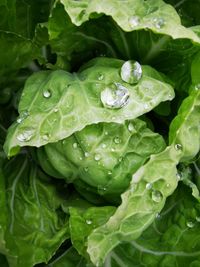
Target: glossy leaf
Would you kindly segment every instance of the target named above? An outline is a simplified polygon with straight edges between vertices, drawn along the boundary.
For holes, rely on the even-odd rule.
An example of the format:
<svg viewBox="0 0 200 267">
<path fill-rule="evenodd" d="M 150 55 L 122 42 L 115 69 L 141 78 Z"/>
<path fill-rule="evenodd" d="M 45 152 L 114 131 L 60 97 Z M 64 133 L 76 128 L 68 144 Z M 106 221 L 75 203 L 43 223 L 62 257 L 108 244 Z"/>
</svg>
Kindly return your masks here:
<svg viewBox="0 0 200 267">
<path fill-rule="evenodd" d="M 19 106 L 19 116 L 20 123 L 14 123 L 9 130 L 5 147 L 6 152 L 10 157 L 18 152 L 20 146 L 34 146 L 39 147 L 48 143 L 61 140 L 82 129 L 88 125 L 101 122 L 113 122 L 122 123 L 126 120 L 135 118 L 151 110 L 162 101 L 171 100 L 174 96 L 173 90 L 171 86 L 163 81 L 163 78 L 155 71 L 149 67 L 143 65 L 143 76 L 137 85 L 131 85 L 122 81 L 119 72 L 124 61 L 104 58 L 94 60 L 89 63 L 78 73 L 71 74 L 64 71 L 56 71 L 52 72 L 48 71 L 40 72 L 33 75 L 29 78 L 25 86 Z M 115 109 L 104 107 L 101 99 L 101 95 L 104 90 L 117 90 L 118 87 L 128 92 L 129 96 L 128 100 L 122 108 Z M 24 116 L 25 112 L 28 115 Z"/>
</svg>

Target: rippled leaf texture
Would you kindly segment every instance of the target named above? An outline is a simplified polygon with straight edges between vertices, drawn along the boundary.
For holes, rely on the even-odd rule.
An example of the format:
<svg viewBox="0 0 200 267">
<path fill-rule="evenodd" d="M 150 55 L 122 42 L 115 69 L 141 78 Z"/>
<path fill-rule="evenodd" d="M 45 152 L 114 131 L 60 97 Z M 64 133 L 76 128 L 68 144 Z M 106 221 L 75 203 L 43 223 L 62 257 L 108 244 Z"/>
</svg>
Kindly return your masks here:
<svg viewBox="0 0 200 267">
<path fill-rule="evenodd" d="M 113 216 L 111 216 L 107 223 L 94 230 L 88 238 L 88 252 L 93 263 L 99 265 L 105 260 L 105 256 L 117 245 L 122 241 L 130 241 L 138 238 L 142 233 L 154 220 L 157 214 L 162 210 L 167 196 L 171 195 L 177 185 L 176 173 L 177 173 L 176 167 L 178 160 L 179 153 L 177 153 L 173 147 L 168 147 L 167 149 L 160 153 L 151 157 L 148 163 L 141 167 L 133 176 L 130 188 L 121 195 L 122 199 L 122 204 L 117 209 Z M 149 189 L 147 183 L 151 185 Z"/>
<path fill-rule="evenodd" d="M 11 127 L 8 134 L 5 149 L 8 155 L 14 155 L 18 151 L 20 146 L 41 146 L 51 142 L 55 142 L 63 139 L 91 124 L 102 122 L 114 122 L 121 123 L 129 119 L 133 119 L 151 110 L 162 101 L 171 100 L 174 96 L 173 90 L 171 86 L 163 81 L 161 76 L 154 70 L 147 66 L 143 66 L 143 75 L 139 83 L 134 86 L 122 81 L 119 74 L 123 61 L 106 58 L 99 58 L 91 61 L 82 68 L 80 72 L 72 74 L 64 71 L 47 71 L 39 72 L 33 75 L 27 80 L 19 106 L 19 113 L 22 119 L 21 123 L 14 123 Z M 106 87 L 113 86 L 113 82 L 119 83 L 128 89 L 130 95 L 128 103 L 123 107 L 119 109 L 113 109 L 105 108 L 100 100 L 101 93 Z M 24 142 L 20 141 L 19 135 L 25 135 L 29 138 Z M 24 116 L 24 112 L 30 115 Z"/>
<path fill-rule="evenodd" d="M 115 249 L 108 257 L 111 263 L 110 266 L 114 266 L 118 267 L 125 266 L 129 267 L 134 266 L 144 266 L 153 267 L 157 266 L 164 267 L 173 266 L 182 267 L 197 267 L 200 263 L 200 249 L 199 236 L 200 224 L 199 220 L 200 210 L 200 205 L 191 195 L 187 187 L 180 186 L 175 192 L 167 201 L 165 206 L 161 213 L 157 217 L 151 227 L 146 230 L 139 239 L 133 242 L 125 244 L 122 244 Z M 120 262 L 116 261 L 120 258 Z"/>
<path fill-rule="evenodd" d="M 10 267 L 23 267 L 21 266 L 31 267 L 36 264 L 42 262 L 47 262 L 66 238 L 68 238 L 68 218 L 61 209 L 61 205 L 63 200 L 52 181 L 37 168 L 36 165 L 25 156 L 21 155 L 4 164 L 3 168 L 0 175 L 0 204 L 1 208 L 0 223 L 0 250 L 7 258 Z"/>
<path fill-rule="evenodd" d="M 174 8 L 161 0 L 139 1 L 141 0 L 116 1 L 112 0 L 110 1 L 102 0 L 101 3 L 97 0 L 92 1 L 83 1 L 61 0 L 64 5 L 65 9 L 69 15 L 72 21 L 75 25 L 79 26 L 90 18 L 94 18 L 99 16 L 105 14 L 112 17 L 115 22 L 125 31 L 129 31 L 147 28 L 157 33 L 169 35 L 173 38 L 188 38 L 199 43 L 199 39 L 191 30 L 187 29 L 181 25 L 179 17 Z M 139 20 L 138 25 L 132 27 L 130 19 L 134 16 L 138 16 Z M 160 18 L 164 20 L 164 25 L 157 26 L 156 19 L 160 19 Z"/>
<path fill-rule="evenodd" d="M 88 239 L 88 252 L 90 255 L 92 261 L 96 264 L 101 263 L 105 258 L 106 254 L 122 241 L 129 241 L 138 238 L 142 233 L 153 221 L 158 213 L 162 210 L 167 196 L 171 195 L 176 188 L 177 184 L 177 180 L 176 176 L 177 172 L 176 165 L 184 159 L 191 159 L 199 152 L 199 100 L 200 90 L 193 90 L 188 98 L 185 100 L 180 108 L 179 113 L 172 123 L 170 130 L 171 142 L 171 146 L 167 147 L 164 151 L 159 154 L 151 156 L 150 160 L 136 172 L 133 176 L 130 189 L 121 195 L 122 197 L 122 204 L 118 207 L 116 212 L 109 220 L 106 224 L 94 230 Z M 151 185 L 150 190 L 148 184 L 149 182 Z M 190 142 L 193 141 L 195 145 Z"/>
<path fill-rule="evenodd" d="M 124 124 L 108 123 L 95 124 L 87 127 L 67 138 L 56 143 L 48 144 L 37 151 L 40 164 L 46 172 L 53 176 L 66 179 L 68 182 L 80 179 L 97 191 L 102 195 L 108 195 L 113 194 L 113 197 L 118 198 L 120 193 L 122 193 L 128 186 L 130 182 L 132 173 L 133 173 L 148 160 L 151 154 L 155 154 L 161 152 L 165 147 L 165 143 L 162 137 L 158 134 L 154 133 L 146 127 L 146 123 L 136 118 L 134 121 L 128 121 Z M 57 173 L 53 172 L 52 169 L 57 171 Z M 48 161 L 44 160 L 48 157 Z"/>
</svg>

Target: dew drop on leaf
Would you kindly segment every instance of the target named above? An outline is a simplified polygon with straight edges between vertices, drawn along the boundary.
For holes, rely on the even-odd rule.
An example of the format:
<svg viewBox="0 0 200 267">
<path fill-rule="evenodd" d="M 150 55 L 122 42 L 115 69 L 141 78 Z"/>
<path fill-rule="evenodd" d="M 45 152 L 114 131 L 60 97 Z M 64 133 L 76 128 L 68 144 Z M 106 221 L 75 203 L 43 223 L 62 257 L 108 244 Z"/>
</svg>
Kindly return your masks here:
<svg viewBox="0 0 200 267">
<path fill-rule="evenodd" d="M 99 82 L 100 81 L 104 79 L 104 75 L 100 73 L 98 77 Z"/>
<path fill-rule="evenodd" d="M 133 124 L 131 122 L 130 124 L 129 122 L 128 127 L 129 132 L 134 132 L 135 130 L 135 128 Z"/>
<path fill-rule="evenodd" d="M 195 222 L 190 221 L 189 220 L 186 224 L 188 228 L 193 228 L 195 224 L 193 223 Z"/>
<path fill-rule="evenodd" d="M 182 145 L 180 144 L 175 144 L 175 149 L 178 151 L 182 150 Z"/>
<path fill-rule="evenodd" d="M 103 143 L 101 146 L 103 149 L 106 148 L 106 144 Z"/>
<path fill-rule="evenodd" d="M 88 172 L 88 167 L 86 167 L 84 168 L 85 172 Z"/>
<path fill-rule="evenodd" d="M 136 183 L 131 183 L 130 190 L 130 192 L 135 192 L 138 186 L 138 184 Z"/>
<path fill-rule="evenodd" d="M 91 225 L 92 224 L 92 220 L 87 219 L 86 222 L 86 224 Z"/>
<path fill-rule="evenodd" d="M 101 155 L 99 154 L 95 154 L 94 158 L 97 162 L 98 161 L 101 159 Z"/>
<path fill-rule="evenodd" d="M 162 201 L 163 197 L 163 196 L 161 192 L 157 190 L 153 190 L 152 193 L 152 195 L 151 196 L 153 201 L 158 203 Z"/>
<path fill-rule="evenodd" d="M 164 27 L 165 23 L 165 20 L 162 18 L 154 18 L 153 21 L 154 24 L 157 29 L 159 29 L 163 27 Z"/>
<path fill-rule="evenodd" d="M 73 143 L 73 148 L 77 148 L 78 146 L 78 144 L 77 143 Z"/>
<path fill-rule="evenodd" d="M 51 91 L 48 89 L 43 92 L 43 96 L 46 98 L 50 98 L 51 96 Z"/>
<path fill-rule="evenodd" d="M 137 61 L 129 60 L 124 63 L 121 68 L 121 76 L 122 80 L 130 84 L 135 84 L 139 82 L 142 76 L 142 70 L 141 66 Z"/>
<path fill-rule="evenodd" d="M 200 216 L 196 216 L 196 221 L 199 222 L 200 222 Z"/>
<path fill-rule="evenodd" d="M 84 153 L 85 157 L 89 157 L 90 154 L 87 152 Z"/>
<path fill-rule="evenodd" d="M 137 16 L 133 16 L 129 18 L 129 24 L 131 28 L 133 28 L 139 25 L 140 21 L 140 18 Z"/>
<path fill-rule="evenodd" d="M 34 130 L 32 129 L 26 129 L 21 133 L 20 132 L 17 136 L 17 139 L 21 142 L 27 142 L 31 140 L 33 136 L 34 132 Z"/>
<path fill-rule="evenodd" d="M 112 171 L 108 171 L 108 175 L 112 175 Z"/>
<path fill-rule="evenodd" d="M 19 123 L 19 124 L 23 121 L 29 116 L 29 112 L 28 111 L 24 111 L 19 115 L 21 116 L 17 119 L 17 123 Z"/>
<path fill-rule="evenodd" d="M 51 136 L 47 133 L 46 135 L 45 133 L 42 137 L 43 140 L 48 141 L 50 137 Z"/>
<path fill-rule="evenodd" d="M 114 139 L 114 143 L 117 144 L 121 143 L 121 139 L 119 137 L 115 137 Z"/>
<path fill-rule="evenodd" d="M 152 188 L 152 183 L 147 183 L 146 185 L 146 189 L 149 190 Z"/>
<path fill-rule="evenodd" d="M 124 86 L 119 83 L 115 83 L 105 88 L 101 93 L 101 101 L 106 108 L 114 109 L 118 109 L 123 107 L 124 106 L 128 103 L 129 95 L 129 90 Z"/>
<path fill-rule="evenodd" d="M 200 90 L 200 83 L 196 85 L 195 86 L 195 90 Z"/>
<path fill-rule="evenodd" d="M 58 108 L 54 108 L 53 110 L 56 114 L 58 112 Z"/>
</svg>

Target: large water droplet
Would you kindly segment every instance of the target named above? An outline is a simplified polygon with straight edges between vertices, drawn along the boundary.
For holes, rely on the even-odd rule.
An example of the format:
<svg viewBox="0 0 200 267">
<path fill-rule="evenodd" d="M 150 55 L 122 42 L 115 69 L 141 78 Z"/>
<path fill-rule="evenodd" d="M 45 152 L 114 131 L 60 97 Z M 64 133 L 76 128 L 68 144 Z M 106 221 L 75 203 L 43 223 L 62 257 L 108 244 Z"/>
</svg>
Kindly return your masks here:
<svg viewBox="0 0 200 267">
<path fill-rule="evenodd" d="M 147 183 L 146 185 L 146 189 L 149 190 L 152 188 L 152 183 Z"/>
<path fill-rule="evenodd" d="M 115 137 L 114 139 L 114 143 L 117 144 L 121 143 L 121 139 L 119 137 Z"/>
<path fill-rule="evenodd" d="M 182 145 L 180 144 L 175 144 L 175 148 L 177 151 L 181 151 L 182 149 Z"/>
<path fill-rule="evenodd" d="M 193 223 L 195 222 L 189 221 L 186 223 L 187 227 L 192 228 L 193 228 L 195 224 Z"/>
<path fill-rule="evenodd" d="M 43 91 L 43 96 L 46 98 L 50 98 L 51 96 L 51 92 L 48 88 L 47 90 Z"/>
<path fill-rule="evenodd" d="M 141 66 L 137 61 L 129 60 L 124 63 L 121 68 L 121 76 L 122 80 L 130 84 L 134 84 L 138 83 L 142 76 L 142 70 Z"/>
<path fill-rule="evenodd" d="M 94 158 L 97 162 L 98 161 L 101 159 L 101 155 L 99 154 L 95 154 Z"/>
<path fill-rule="evenodd" d="M 139 25 L 140 21 L 140 18 L 137 16 L 133 16 L 129 18 L 129 24 L 131 28 L 133 28 Z"/>
<path fill-rule="evenodd" d="M 124 106 L 128 103 L 129 96 L 129 92 L 128 89 L 119 83 L 114 83 L 114 87 L 112 84 L 110 87 L 106 87 L 101 93 L 101 100 L 104 106 L 108 108 L 114 109 L 118 109 L 123 107 Z"/>
<path fill-rule="evenodd" d="M 26 142 L 31 140 L 33 136 L 34 132 L 34 130 L 32 129 L 25 129 L 21 134 L 20 132 L 17 136 L 17 139 L 21 142 Z"/>
<path fill-rule="evenodd" d="M 162 18 L 154 18 L 153 21 L 154 24 L 157 29 L 159 29 L 163 27 L 164 27 L 165 23 L 165 20 Z"/>
<path fill-rule="evenodd" d="M 157 190 L 153 190 L 152 193 L 151 197 L 152 195 L 152 199 L 153 201 L 158 203 L 162 201 L 163 197 L 162 193 L 161 192 Z"/>
</svg>

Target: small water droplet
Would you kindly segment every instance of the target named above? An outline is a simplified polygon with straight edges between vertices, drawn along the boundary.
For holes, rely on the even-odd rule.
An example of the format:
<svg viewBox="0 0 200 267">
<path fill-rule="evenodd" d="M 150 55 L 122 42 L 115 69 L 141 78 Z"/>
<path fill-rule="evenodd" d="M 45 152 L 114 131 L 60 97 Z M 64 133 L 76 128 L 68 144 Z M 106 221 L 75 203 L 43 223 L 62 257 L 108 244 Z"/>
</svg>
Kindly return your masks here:
<svg viewBox="0 0 200 267">
<path fill-rule="evenodd" d="M 138 186 L 138 184 L 136 183 L 131 183 L 130 190 L 131 193 L 136 191 L 136 190 Z"/>
<path fill-rule="evenodd" d="M 129 123 L 128 125 L 128 129 L 131 133 L 132 132 L 136 131 L 134 126 L 133 123 Z"/>
<path fill-rule="evenodd" d="M 140 21 L 140 18 L 137 16 L 133 16 L 129 18 L 129 24 L 131 28 L 133 28 L 139 25 Z"/>
<path fill-rule="evenodd" d="M 99 74 L 98 79 L 100 81 L 104 79 L 104 75 L 103 74 Z"/>
<path fill-rule="evenodd" d="M 107 147 L 106 144 L 103 143 L 101 146 L 102 148 L 106 148 Z"/>
<path fill-rule="evenodd" d="M 176 175 L 178 181 L 180 181 L 182 178 L 182 174 L 179 172 L 177 172 Z"/>
<path fill-rule="evenodd" d="M 58 112 L 58 108 L 54 108 L 53 110 L 56 114 Z"/>
<path fill-rule="evenodd" d="M 152 183 L 147 183 L 146 185 L 146 189 L 149 190 L 152 188 Z"/>
<path fill-rule="evenodd" d="M 193 228 L 195 224 L 193 223 L 195 222 L 189 221 L 186 223 L 187 227 L 192 228 Z"/>
<path fill-rule="evenodd" d="M 26 142 L 31 140 L 33 136 L 34 132 L 34 130 L 30 129 L 26 129 L 21 133 L 20 132 L 17 136 L 17 139 L 21 142 Z"/>
<path fill-rule="evenodd" d="M 88 172 L 88 167 L 86 167 L 84 168 L 85 172 Z"/>
<path fill-rule="evenodd" d="M 114 152 L 116 150 L 113 148 L 111 148 L 111 151 Z"/>
<path fill-rule="evenodd" d="M 19 124 L 25 119 L 29 116 L 29 112 L 28 111 L 24 111 L 22 112 L 21 112 L 20 116 L 17 120 L 17 124 L 18 122 Z"/>
<path fill-rule="evenodd" d="M 162 18 L 154 18 L 153 21 L 154 24 L 157 29 L 159 29 L 163 27 L 164 27 L 165 23 L 165 20 Z"/>
<path fill-rule="evenodd" d="M 144 105 L 144 109 L 147 110 L 149 109 L 149 106 L 146 102 Z"/>
<path fill-rule="evenodd" d="M 97 162 L 98 161 L 101 159 L 101 155 L 99 154 L 95 154 L 94 158 Z"/>
<path fill-rule="evenodd" d="M 200 90 L 200 83 L 196 85 L 195 86 L 195 90 Z"/>
<path fill-rule="evenodd" d="M 111 86 L 105 88 L 101 93 L 101 100 L 104 106 L 108 108 L 114 109 L 118 109 L 123 107 L 124 106 L 128 103 L 129 95 L 129 90 L 125 87 L 119 83 L 114 83 L 114 88 L 112 84 Z"/>
<path fill-rule="evenodd" d="M 157 213 L 155 217 L 156 217 L 157 220 L 161 219 L 161 217 L 160 213 Z"/>
<path fill-rule="evenodd" d="M 47 90 L 43 91 L 43 96 L 46 98 L 50 98 L 51 96 L 51 92 L 48 88 Z"/>
<path fill-rule="evenodd" d="M 175 149 L 178 151 L 182 150 L 182 145 L 180 144 L 175 144 Z"/>
<path fill-rule="evenodd" d="M 152 195 L 151 196 L 153 201 L 158 203 L 162 201 L 163 197 L 163 196 L 161 192 L 157 190 L 153 190 L 152 193 Z"/>
<path fill-rule="evenodd" d="M 196 216 L 196 221 L 199 222 L 200 222 L 200 216 Z"/>
<path fill-rule="evenodd" d="M 77 148 L 78 146 L 78 144 L 77 143 L 73 143 L 73 148 Z"/>
<path fill-rule="evenodd" d="M 114 139 L 114 143 L 117 144 L 121 143 L 121 139 L 119 137 L 115 137 Z"/>
<path fill-rule="evenodd" d="M 108 175 L 112 175 L 112 171 L 108 171 Z"/>
<path fill-rule="evenodd" d="M 87 219 L 86 222 L 89 226 L 90 225 L 92 224 L 92 220 Z"/>
<path fill-rule="evenodd" d="M 138 83 L 142 76 L 142 70 L 141 66 L 137 61 L 129 60 L 124 63 L 121 68 L 121 76 L 122 80 L 130 84 L 134 84 Z"/>
<path fill-rule="evenodd" d="M 105 135 L 108 135 L 108 132 L 106 130 Z"/>
<path fill-rule="evenodd" d="M 85 157 L 89 157 L 90 154 L 87 152 L 84 153 Z"/>
<path fill-rule="evenodd" d="M 81 157 L 78 158 L 82 161 L 84 159 Z"/>
<path fill-rule="evenodd" d="M 121 162 L 123 158 L 121 156 L 118 161 Z"/>
<path fill-rule="evenodd" d="M 51 136 L 47 133 L 46 135 L 45 133 L 42 137 L 43 140 L 48 141 L 50 137 Z"/>
<path fill-rule="evenodd" d="M 167 182 L 166 187 L 169 188 L 170 186 L 169 182 L 168 184 Z"/>
</svg>

